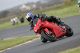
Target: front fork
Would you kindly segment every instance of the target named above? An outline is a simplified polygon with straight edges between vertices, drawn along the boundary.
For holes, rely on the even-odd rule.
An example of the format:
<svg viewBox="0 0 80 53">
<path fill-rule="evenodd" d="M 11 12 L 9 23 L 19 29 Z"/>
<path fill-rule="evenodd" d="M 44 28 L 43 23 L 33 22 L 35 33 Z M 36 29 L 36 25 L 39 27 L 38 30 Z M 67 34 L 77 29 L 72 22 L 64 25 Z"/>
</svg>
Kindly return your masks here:
<svg viewBox="0 0 80 53">
<path fill-rule="evenodd" d="M 45 28 L 44 30 L 47 34 L 51 35 L 52 33 L 52 32 L 48 30 L 50 29 Z"/>
</svg>

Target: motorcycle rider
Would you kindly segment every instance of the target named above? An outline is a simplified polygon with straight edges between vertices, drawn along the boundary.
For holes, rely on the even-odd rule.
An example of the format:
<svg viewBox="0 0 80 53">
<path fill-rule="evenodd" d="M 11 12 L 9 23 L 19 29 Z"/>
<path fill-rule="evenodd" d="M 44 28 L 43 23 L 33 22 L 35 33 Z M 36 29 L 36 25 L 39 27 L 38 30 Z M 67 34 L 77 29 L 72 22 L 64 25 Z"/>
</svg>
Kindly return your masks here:
<svg viewBox="0 0 80 53">
<path fill-rule="evenodd" d="M 49 16 L 49 17 L 45 14 L 43 14 L 39 15 L 41 14 L 33 15 L 32 12 L 28 12 L 30 13 L 27 13 L 26 18 L 30 23 L 31 27 L 31 31 L 33 29 L 34 25 L 33 23 L 36 18 L 41 18 L 43 22 L 44 21 L 47 20 L 47 21 L 57 23 L 59 25 L 60 24 L 60 20 L 58 19 L 54 16 Z"/>
<path fill-rule="evenodd" d="M 33 29 L 34 25 L 33 23 L 36 18 L 38 18 L 38 16 L 32 14 L 34 13 L 30 12 L 28 14 L 27 12 L 26 18 L 28 22 L 30 22 L 31 27 L 31 31 Z"/>
<path fill-rule="evenodd" d="M 53 16 L 49 16 L 49 18 L 46 14 L 42 14 L 41 17 L 43 21 L 48 20 L 46 21 L 57 23 L 59 25 L 61 20 L 60 19 L 60 18 Z"/>
<path fill-rule="evenodd" d="M 60 18 L 53 16 L 51 16 L 47 18 L 47 21 L 57 23 L 59 25 L 61 20 L 60 19 Z"/>
</svg>

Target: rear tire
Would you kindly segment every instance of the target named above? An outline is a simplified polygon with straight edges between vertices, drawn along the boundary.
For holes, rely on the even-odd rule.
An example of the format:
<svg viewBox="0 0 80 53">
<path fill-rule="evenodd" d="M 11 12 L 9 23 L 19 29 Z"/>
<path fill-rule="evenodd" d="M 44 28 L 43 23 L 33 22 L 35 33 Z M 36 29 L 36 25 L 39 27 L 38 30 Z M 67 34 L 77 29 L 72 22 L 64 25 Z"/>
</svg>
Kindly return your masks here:
<svg viewBox="0 0 80 53">
<path fill-rule="evenodd" d="M 70 29 L 69 28 L 67 37 L 71 37 L 73 35 L 73 31 L 74 30 Z"/>
<path fill-rule="evenodd" d="M 73 31 L 68 25 L 64 24 L 65 27 L 66 25 L 67 31 L 67 35 L 65 36 L 70 37 L 73 35 Z"/>
</svg>

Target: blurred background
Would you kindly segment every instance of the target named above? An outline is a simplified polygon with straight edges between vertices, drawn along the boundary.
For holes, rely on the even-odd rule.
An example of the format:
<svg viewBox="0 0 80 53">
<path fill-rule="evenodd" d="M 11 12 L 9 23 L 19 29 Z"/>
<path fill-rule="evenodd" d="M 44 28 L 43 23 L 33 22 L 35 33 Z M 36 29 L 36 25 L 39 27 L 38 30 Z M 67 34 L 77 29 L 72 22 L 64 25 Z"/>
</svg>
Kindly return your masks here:
<svg viewBox="0 0 80 53">
<path fill-rule="evenodd" d="M 67 6 L 73 5 L 77 3 L 77 0 L 1 0 L 0 3 L 0 23 L 2 23 L 10 21 L 10 19 L 16 16 L 19 17 L 23 17 L 21 16 L 25 17 L 25 16 L 28 11 L 32 11 L 34 13 L 43 13 L 48 10 L 48 11 L 51 10 L 57 9 L 62 7 Z M 55 15 L 53 14 L 55 13 L 51 14 L 51 15 Z"/>
</svg>

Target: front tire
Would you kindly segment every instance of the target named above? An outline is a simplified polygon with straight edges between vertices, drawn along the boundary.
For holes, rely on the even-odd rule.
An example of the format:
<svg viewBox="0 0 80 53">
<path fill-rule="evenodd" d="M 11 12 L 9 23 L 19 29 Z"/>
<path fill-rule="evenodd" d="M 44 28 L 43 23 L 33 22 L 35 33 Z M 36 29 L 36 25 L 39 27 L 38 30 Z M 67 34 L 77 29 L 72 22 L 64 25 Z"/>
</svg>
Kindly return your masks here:
<svg viewBox="0 0 80 53">
<path fill-rule="evenodd" d="M 41 40 L 44 44 L 45 43 L 47 42 L 47 38 L 46 40 L 41 34 Z"/>
<path fill-rule="evenodd" d="M 42 31 L 41 34 L 41 36 L 45 38 L 47 40 L 51 42 L 57 41 L 56 40 L 55 35 L 54 38 L 52 33 L 52 35 L 47 33 L 44 31 Z"/>
</svg>

